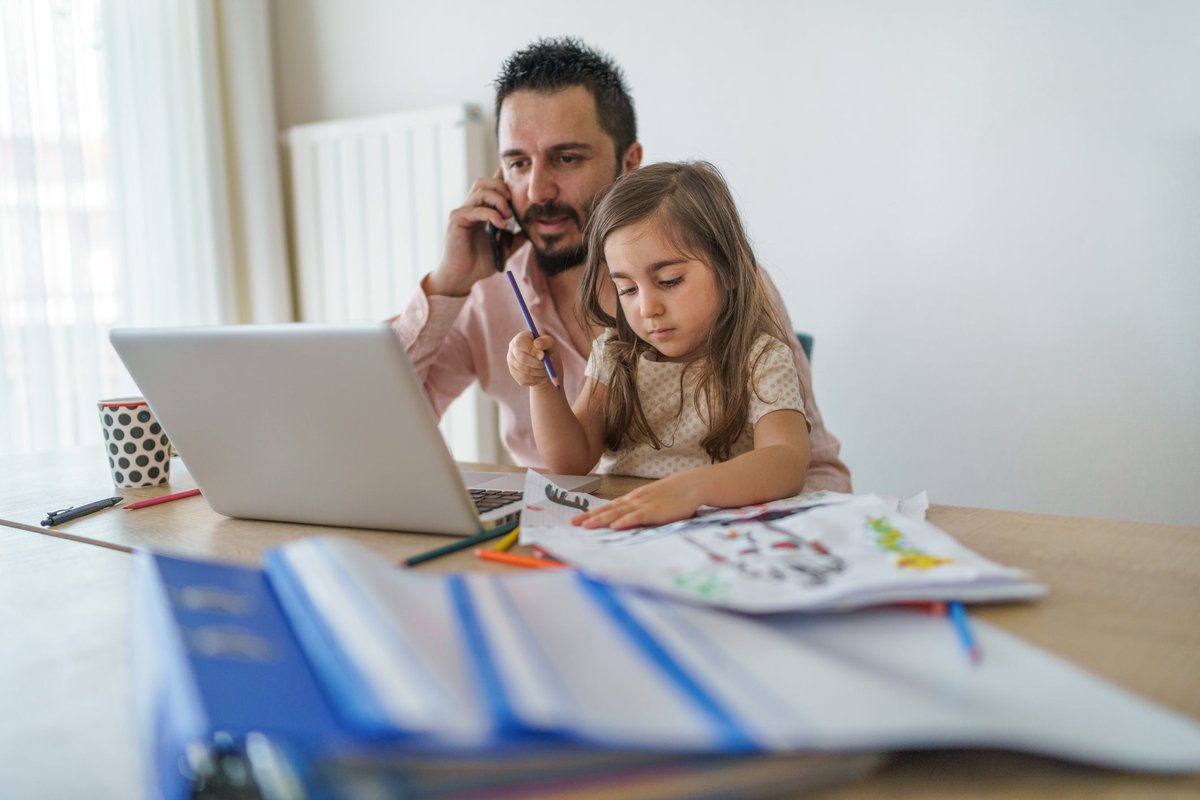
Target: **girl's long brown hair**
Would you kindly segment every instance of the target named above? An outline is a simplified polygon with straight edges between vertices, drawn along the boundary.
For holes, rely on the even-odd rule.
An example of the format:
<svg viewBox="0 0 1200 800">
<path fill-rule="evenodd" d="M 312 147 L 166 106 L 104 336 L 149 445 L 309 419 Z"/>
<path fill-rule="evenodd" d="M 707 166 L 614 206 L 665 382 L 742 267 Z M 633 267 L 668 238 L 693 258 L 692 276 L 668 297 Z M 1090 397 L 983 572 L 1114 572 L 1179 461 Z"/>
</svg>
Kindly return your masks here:
<svg viewBox="0 0 1200 800">
<path fill-rule="evenodd" d="M 658 450 L 663 445 L 648 424 L 635 386 L 641 354 L 654 349 L 636 336 L 617 302 L 615 317 L 601 307 L 602 288 L 611 283 L 603 250 L 607 239 L 615 230 L 651 219 L 682 254 L 712 267 L 724 299 L 710 338 L 707 356 L 689 364 L 684 373 L 697 368 L 697 411 L 709 422 L 709 431 L 702 444 L 714 462 L 728 460 L 732 447 L 747 427 L 752 390 L 748 377 L 757 365 L 749 363 L 754 340 L 764 332 L 785 343 L 788 337 L 769 299 L 758 266 L 729 190 L 717 168 L 706 162 L 654 164 L 619 177 L 595 207 L 586 226 L 587 260 L 576 311 L 584 323 L 615 330 L 601 356 L 613 364 L 604 412 L 604 444 L 611 450 L 647 441 Z M 707 408 L 699 408 L 700 397 L 707 398 Z"/>
</svg>

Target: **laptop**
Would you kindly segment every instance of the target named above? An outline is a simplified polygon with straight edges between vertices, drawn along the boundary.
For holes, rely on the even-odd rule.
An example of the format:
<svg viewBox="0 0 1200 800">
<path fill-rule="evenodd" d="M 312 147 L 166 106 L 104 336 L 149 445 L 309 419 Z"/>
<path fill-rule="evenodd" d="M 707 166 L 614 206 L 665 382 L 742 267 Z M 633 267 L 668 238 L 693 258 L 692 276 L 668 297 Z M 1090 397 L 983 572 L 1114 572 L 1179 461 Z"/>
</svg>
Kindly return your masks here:
<svg viewBox="0 0 1200 800">
<path fill-rule="evenodd" d="M 423 388 L 400 341 L 387 324 L 294 324 L 112 330 L 111 342 L 213 510 L 229 517 L 468 536 L 514 521 L 519 515 L 524 474 L 480 473 L 461 474 L 444 441 Z M 596 476 L 553 476 L 552 480 L 571 491 L 591 491 L 600 483 Z"/>
</svg>

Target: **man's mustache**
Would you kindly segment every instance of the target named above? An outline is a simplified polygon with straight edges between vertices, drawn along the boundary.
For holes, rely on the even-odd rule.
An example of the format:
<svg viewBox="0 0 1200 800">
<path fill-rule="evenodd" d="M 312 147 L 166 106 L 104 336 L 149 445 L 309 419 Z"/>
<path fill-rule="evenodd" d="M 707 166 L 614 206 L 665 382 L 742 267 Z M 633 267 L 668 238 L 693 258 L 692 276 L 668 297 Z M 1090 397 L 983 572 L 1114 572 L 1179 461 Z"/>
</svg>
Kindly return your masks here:
<svg viewBox="0 0 1200 800">
<path fill-rule="evenodd" d="M 582 220 L 579 211 L 569 205 L 554 203 L 547 203 L 543 204 L 534 204 L 529 207 L 522 219 L 522 225 L 529 225 L 541 218 L 554 218 L 567 217 L 573 220 L 578 226 L 582 227 Z"/>
</svg>

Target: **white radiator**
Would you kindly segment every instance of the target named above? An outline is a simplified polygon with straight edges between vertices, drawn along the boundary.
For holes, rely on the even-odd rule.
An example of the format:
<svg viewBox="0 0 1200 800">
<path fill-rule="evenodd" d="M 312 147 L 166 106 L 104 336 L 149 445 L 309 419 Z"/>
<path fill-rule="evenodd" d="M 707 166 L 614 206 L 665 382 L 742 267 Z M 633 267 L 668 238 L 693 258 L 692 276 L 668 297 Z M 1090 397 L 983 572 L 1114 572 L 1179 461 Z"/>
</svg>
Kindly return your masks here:
<svg viewBox="0 0 1200 800">
<path fill-rule="evenodd" d="M 383 320 L 399 312 L 424 274 L 436 267 L 440 260 L 449 212 L 463 201 L 473 180 L 494 171 L 490 132 L 476 107 L 456 106 L 291 127 L 285 134 L 290 168 L 290 225 L 296 260 L 297 312 L 302 321 L 350 321 Z M 456 459 L 471 461 L 498 461 L 501 457 L 495 404 L 474 387 L 452 404 L 443 418 L 441 429 Z"/>
</svg>

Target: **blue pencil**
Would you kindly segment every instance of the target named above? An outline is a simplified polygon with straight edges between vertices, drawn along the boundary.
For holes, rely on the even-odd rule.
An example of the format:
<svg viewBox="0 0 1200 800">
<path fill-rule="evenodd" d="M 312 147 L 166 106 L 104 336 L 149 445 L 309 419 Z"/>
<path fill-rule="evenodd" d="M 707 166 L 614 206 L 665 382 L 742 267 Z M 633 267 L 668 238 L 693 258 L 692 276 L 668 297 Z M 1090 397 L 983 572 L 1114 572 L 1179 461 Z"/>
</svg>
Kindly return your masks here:
<svg viewBox="0 0 1200 800">
<path fill-rule="evenodd" d="M 511 270 L 506 270 L 506 274 L 517 300 L 529 330 L 536 339 L 540 335 L 532 318 Z M 548 353 L 543 358 L 546 371 L 554 386 L 559 387 L 559 381 Z"/>
<path fill-rule="evenodd" d="M 972 663 L 979 663 L 981 659 L 981 651 L 970 628 L 966 611 L 962 601 L 952 601 L 947 604 L 948 611 L 950 618 L 953 623 L 959 639 L 968 657 Z"/>
</svg>

